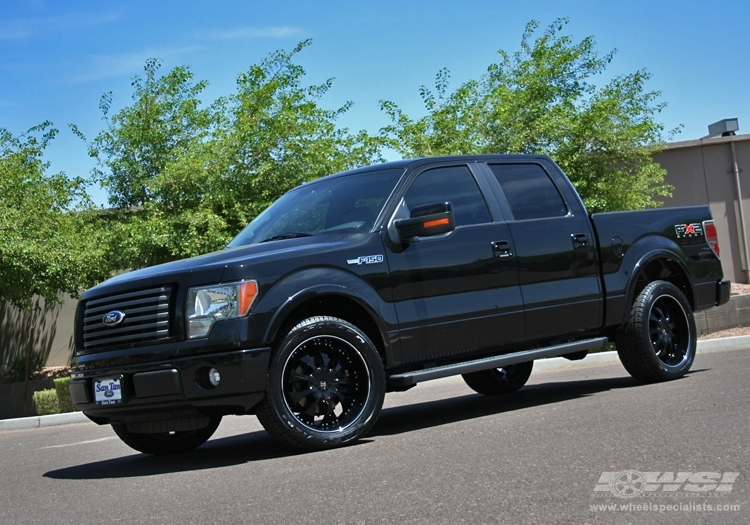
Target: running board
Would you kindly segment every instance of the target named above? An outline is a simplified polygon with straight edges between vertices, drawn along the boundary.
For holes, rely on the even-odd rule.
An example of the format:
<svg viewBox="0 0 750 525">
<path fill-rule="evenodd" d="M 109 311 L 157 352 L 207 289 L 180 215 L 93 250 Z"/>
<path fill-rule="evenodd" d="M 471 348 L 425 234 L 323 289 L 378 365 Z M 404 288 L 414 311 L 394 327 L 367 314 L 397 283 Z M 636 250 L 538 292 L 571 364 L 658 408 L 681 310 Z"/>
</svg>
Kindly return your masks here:
<svg viewBox="0 0 750 525">
<path fill-rule="evenodd" d="M 389 388 L 409 387 L 421 382 L 455 375 L 508 366 L 542 358 L 555 357 L 577 352 L 591 350 L 604 347 L 608 342 L 607 337 L 601 337 L 532 350 L 513 353 L 449 365 L 391 375 L 388 379 Z"/>
</svg>

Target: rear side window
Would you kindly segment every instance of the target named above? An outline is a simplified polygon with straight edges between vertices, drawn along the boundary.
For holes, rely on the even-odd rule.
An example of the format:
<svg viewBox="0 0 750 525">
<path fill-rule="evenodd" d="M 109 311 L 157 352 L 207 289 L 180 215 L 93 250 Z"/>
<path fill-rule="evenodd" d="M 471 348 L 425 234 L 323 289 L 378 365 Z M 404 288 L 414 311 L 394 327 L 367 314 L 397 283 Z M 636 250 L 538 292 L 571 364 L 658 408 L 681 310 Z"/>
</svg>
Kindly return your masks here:
<svg viewBox="0 0 750 525">
<path fill-rule="evenodd" d="M 421 205 L 448 201 L 452 203 L 456 226 L 490 223 L 491 219 L 487 206 L 476 182 L 469 169 L 465 166 L 454 166 L 431 169 L 421 173 L 413 183 L 405 195 L 405 203 L 410 210 Z"/>
<path fill-rule="evenodd" d="M 544 169 L 539 164 L 495 164 L 489 166 L 499 183 L 509 204 L 515 220 L 524 220 L 566 216 L 567 208 L 558 190 Z"/>
</svg>

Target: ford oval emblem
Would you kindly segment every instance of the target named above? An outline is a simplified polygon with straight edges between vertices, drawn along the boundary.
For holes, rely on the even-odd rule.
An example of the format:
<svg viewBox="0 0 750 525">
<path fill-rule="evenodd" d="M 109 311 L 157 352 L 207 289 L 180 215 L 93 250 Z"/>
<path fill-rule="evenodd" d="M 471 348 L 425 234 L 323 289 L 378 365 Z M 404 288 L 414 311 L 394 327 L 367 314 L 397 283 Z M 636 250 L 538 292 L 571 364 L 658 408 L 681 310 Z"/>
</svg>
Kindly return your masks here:
<svg viewBox="0 0 750 525">
<path fill-rule="evenodd" d="M 121 324 L 124 320 L 126 316 L 124 312 L 118 311 L 112 311 L 102 316 L 102 322 L 105 326 L 109 327 L 113 327 Z"/>
</svg>

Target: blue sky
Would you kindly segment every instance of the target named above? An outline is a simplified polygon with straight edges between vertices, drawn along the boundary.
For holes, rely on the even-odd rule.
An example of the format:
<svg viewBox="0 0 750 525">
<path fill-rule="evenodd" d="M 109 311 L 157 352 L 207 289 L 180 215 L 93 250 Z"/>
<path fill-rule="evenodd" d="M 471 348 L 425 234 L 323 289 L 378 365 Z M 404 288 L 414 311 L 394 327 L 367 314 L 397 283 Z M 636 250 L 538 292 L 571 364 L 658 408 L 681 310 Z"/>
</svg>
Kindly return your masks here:
<svg viewBox="0 0 750 525">
<path fill-rule="evenodd" d="M 104 127 L 98 105 L 102 93 L 112 90 L 114 111 L 130 103 L 132 77 L 140 73 L 147 58 L 162 58 L 165 72 L 177 65 L 189 65 L 197 78 L 211 82 L 202 98 L 205 103 L 234 92 L 236 76 L 276 49 L 291 50 L 301 39 L 313 38 L 313 45 L 298 55 L 298 63 L 306 69 L 309 85 L 335 77 L 333 88 L 321 103 L 331 109 L 351 100 L 355 105 L 340 121 L 342 126 L 374 132 L 389 122 L 377 104 L 380 99 L 393 100 L 412 117 L 424 114 L 417 89 L 423 84 L 431 86 L 438 70 L 446 66 L 451 72 L 451 86 L 482 75 L 499 50 L 516 51 L 526 23 L 535 18 L 545 27 L 558 17 L 571 18 L 565 32 L 578 40 L 593 34 L 601 53 L 618 50 L 602 81 L 643 68 L 653 74 L 648 89 L 662 92 L 661 100 L 669 104 L 658 118 L 669 129 L 684 126 L 675 141 L 704 137 L 708 124 L 723 118 L 739 117 L 740 133 L 750 133 L 750 2 L 731 0 L 725 2 L 636 0 L 626 2 L 542 0 L 510 1 L 492 0 L 430 1 L 409 0 L 343 1 L 232 1 L 192 2 L 184 0 L 118 1 L 3 0 L 0 4 L 0 126 L 18 134 L 47 119 L 61 131 L 45 154 L 52 171 L 84 176 L 94 167 L 84 144 L 69 131 L 68 123 L 74 123 L 91 139 Z M 91 189 L 96 202 L 104 204 L 106 197 L 101 190 Z"/>
</svg>

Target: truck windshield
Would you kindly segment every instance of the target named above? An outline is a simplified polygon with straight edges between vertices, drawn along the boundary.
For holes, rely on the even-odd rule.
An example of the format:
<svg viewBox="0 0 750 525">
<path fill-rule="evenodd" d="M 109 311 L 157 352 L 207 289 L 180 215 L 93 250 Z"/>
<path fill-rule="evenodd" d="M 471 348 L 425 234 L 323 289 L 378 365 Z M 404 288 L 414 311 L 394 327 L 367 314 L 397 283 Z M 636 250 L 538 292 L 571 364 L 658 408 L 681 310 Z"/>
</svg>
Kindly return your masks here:
<svg viewBox="0 0 750 525">
<path fill-rule="evenodd" d="M 301 186 L 285 194 L 260 214 L 229 243 L 226 247 L 234 247 L 276 240 L 320 234 L 337 233 L 360 233 L 370 231 L 379 213 L 403 172 L 403 169 L 384 169 L 321 180 Z"/>
</svg>

